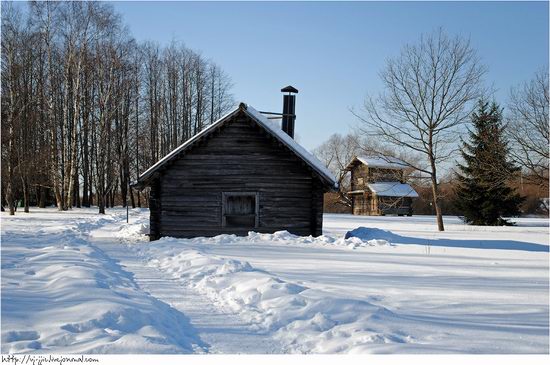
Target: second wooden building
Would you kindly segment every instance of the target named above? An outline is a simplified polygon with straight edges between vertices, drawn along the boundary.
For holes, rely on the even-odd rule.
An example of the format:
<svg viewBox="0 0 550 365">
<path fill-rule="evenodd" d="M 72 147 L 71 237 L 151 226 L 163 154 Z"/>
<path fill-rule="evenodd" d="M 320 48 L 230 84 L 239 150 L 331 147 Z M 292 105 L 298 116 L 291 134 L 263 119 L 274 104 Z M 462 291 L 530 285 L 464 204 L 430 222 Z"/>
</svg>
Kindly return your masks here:
<svg viewBox="0 0 550 365">
<path fill-rule="evenodd" d="M 349 192 L 352 202 L 352 212 L 356 215 L 384 215 L 388 214 L 405 215 L 413 215 L 412 199 L 418 197 L 417 193 L 410 185 L 405 182 L 405 176 L 404 171 L 409 167 L 397 159 L 377 157 L 368 157 L 356 156 L 348 165 L 346 169 L 351 172 L 351 191 Z"/>
</svg>

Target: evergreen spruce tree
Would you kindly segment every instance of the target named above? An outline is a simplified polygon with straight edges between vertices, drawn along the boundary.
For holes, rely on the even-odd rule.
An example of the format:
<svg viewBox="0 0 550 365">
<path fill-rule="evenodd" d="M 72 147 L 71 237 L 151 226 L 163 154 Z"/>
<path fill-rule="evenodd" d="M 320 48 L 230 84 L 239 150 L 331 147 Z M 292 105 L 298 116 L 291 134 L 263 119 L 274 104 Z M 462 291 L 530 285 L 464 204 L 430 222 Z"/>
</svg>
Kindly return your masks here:
<svg viewBox="0 0 550 365">
<path fill-rule="evenodd" d="M 472 114 L 473 129 L 469 131 L 469 142 L 462 140 L 463 145 L 461 153 L 465 163 L 460 165 L 459 184 L 456 193 L 457 197 L 456 206 L 463 211 L 465 221 L 470 224 L 481 225 L 507 225 L 512 224 L 502 217 L 516 216 L 520 213 L 519 206 L 524 199 L 509 185 L 509 181 L 519 169 L 510 161 L 508 144 L 504 134 L 505 126 L 502 121 L 502 111 L 494 101 L 490 106 L 487 101 L 479 100 L 477 111 Z"/>
</svg>

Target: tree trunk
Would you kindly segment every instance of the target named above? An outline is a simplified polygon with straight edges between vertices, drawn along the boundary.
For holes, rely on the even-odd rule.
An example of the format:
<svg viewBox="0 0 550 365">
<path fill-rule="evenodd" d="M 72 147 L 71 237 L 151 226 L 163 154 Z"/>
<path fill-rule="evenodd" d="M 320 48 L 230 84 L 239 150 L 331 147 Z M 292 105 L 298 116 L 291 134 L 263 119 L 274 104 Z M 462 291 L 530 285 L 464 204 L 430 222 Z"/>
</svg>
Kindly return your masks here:
<svg viewBox="0 0 550 365">
<path fill-rule="evenodd" d="M 128 193 L 128 178 L 127 178 L 129 171 L 127 168 L 127 164 L 124 168 L 124 172 L 121 172 L 120 177 L 121 182 L 120 183 L 120 195 L 123 207 L 126 207 L 127 203 Z"/>
<path fill-rule="evenodd" d="M 59 211 L 63 211 L 63 203 L 61 194 L 58 187 L 56 185 L 55 190 L 55 194 L 57 207 Z"/>
<path fill-rule="evenodd" d="M 82 202 L 82 206 L 87 207 L 89 207 L 90 206 L 88 194 L 88 180 L 87 173 L 85 173 L 83 177 L 83 187 Z M 86 166 L 85 169 L 87 168 Z"/>
<path fill-rule="evenodd" d="M 28 181 L 26 178 L 22 178 L 23 199 L 24 201 L 24 211 L 25 213 L 29 213 L 29 190 Z"/>
<path fill-rule="evenodd" d="M 134 195 L 133 189 L 131 187 L 129 190 L 131 204 L 132 208 L 136 208 L 135 200 Z"/>
<path fill-rule="evenodd" d="M 430 158 L 430 164 L 432 168 L 432 172 L 430 175 L 430 179 L 432 183 L 432 203 L 434 206 L 435 211 L 435 215 L 437 222 L 437 230 L 442 232 L 446 229 L 443 225 L 443 217 L 441 214 L 441 208 L 439 205 L 439 186 L 437 182 L 437 172 L 435 164 L 435 159 Z"/>
<path fill-rule="evenodd" d="M 74 194 L 78 189 L 78 121 L 79 115 L 80 87 L 79 89 L 80 81 L 80 69 L 81 61 L 79 61 L 77 69 L 75 73 L 76 75 L 76 86 L 74 86 L 74 92 L 75 94 L 73 102 L 73 113 L 71 125 L 71 142 L 69 156 L 69 169 L 68 167 L 69 178 L 67 204 L 69 206 L 73 205 Z M 76 185 L 77 189 L 74 189 Z"/>
<path fill-rule="evenodd" d="M 432 200 L 434 207 L 436 215 L 436 219 L 438 227 L 438 231 L 444 231 L 444 226 L 442 216 L 439 199 L 438 195 L 439 193 L 439 189 L 435 174 L 432 174 L 431 176 L 432 196 Z"/>
<path fill-rule="evenodd" d="M 99 214 L 105 214 L 105 203 L 104 205 L 105 200 L 105 196 L 102 194 L 98 194 L 97 198 L 98 202 Z"/>
<path fill-rule="evenodd" d="M 83 185 L 82 194 L 81 205 L 85 207 L 90 207 L 88 192 L 89 192 L 89 185 L 88 187 L 89 180 L 88 175 L 89 171 L 88 148 L 87 128 L 85 125 L 83 128 L 84 130 L 82 138 L 81 146 L 82 152 L 82 167 Z"/>
<path fill-rule="evenodd" d="M 11 182 L 8 181 L 6 185 L 6 201 L 8 205 L 9 209 L 9 215 L 14 215 L 15 213 L 14 200 L 13 195 L 12 186 Z"/>
<path fill-rule="evenodd" d="M 45 208 L 46 204 L 46 188 L 41 186 L 39 186 L 39 208 Z"/>
<path fill-rule="evenodd" d="M 123 190 L 121 189 L 121 196 L 122 206 L 125 207 L 126 207 L 128 203 L 127 199 L 128 197 L 128 186 L 126 185 Z M 122 186 L 120 187 L 122 188 Z"/>
<path fill-rule="evenodd" d="M 433 144 L 433 136 L 432 131 L 429 131 L 429 136 L 428 147 L 429 145 L 428 155 L 431 169 L 430 180 L 431 178 L 432 196 L 432 201 L 435 211 L 438 231 L 444 231 L 444 225 L 441 210 L 439 199 L 439 188 L 437 180 L 437 174 L 436 157 L 434 153 Z"/>
<path fill-rule="evenodd" d="M 74 179 L 74 192 L 73 194 L 74 198 L 74 202 L 73 206 L 76 206 L 77 208 L 81 208 L 80 191 L 80 184 L 79 180 L 78 171 L 76 171 Z"/>
<path fill-rule="evenodd" d="M 111 208 L 114 208 L 115 206 L 115 196 L 116 194 L 114 190 L 113 190 L 110 195 L 111 201 L 111 205 L 110 203 Z"/>
<path fill-rule="evenodd" d="M 88 207 L 92 206 L 94 201 L 93 188 L 92 174 L 90 174 L 90 179 L 88 184 L 89 188 L 88 199 Z"/>
</svg>

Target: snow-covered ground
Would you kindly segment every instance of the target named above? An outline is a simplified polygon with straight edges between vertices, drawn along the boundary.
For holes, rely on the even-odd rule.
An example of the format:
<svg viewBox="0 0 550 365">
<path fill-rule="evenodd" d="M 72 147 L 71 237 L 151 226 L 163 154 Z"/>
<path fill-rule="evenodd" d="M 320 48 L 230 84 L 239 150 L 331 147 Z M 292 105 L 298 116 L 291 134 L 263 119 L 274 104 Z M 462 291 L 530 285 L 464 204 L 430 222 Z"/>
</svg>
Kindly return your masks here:
<svg viewBox="0 0 550 365">
<path fill-rule="evenodd" d="M 187 317 L 167 304 L 143 292 L 136 284 L 130 272 L 123 270 L 119 264 L 90 242 L 90 233 L 102 226 L 117 224 L 119 220 L 112 216 L 100 217 L 91 210 L 77 210 L 70 212 L 59 213 L 52 209 L 42 210 L 33 210 L 31 214 L 18 214 L 12 218 L 2 213 L 1 271 L 2 353 L 13 352 L 19 353 L 32 351 L 66 353 L 116 353 L 161 352 L 176 353 L 200 351 L 204 346 L 196 334 Z"/>
<path fill-rule="evenodd" d="M 548 220 L 533 218 L 517 219 L 517 227 L 474 227 L 465 225 L 456 217 L 445 217 L 446 232 L 436 233 L 434 217 L 359 217 L 347 215 L 325 215 L 323 237 L 297 237 L 282 231 L 272 235 L 251 233 L 246 237 L 224 235 L 212 238 L 180 239 L 166 238 L 150 243 L 143 234 L 147 229 L 148 210 L 131 210 L 130 224 L 125 224 L 125 210 L 113 209 L 105 216 L 97 216 L 94 209 L 77 209 L 67 212 L 33 209 L 30 214 L 18 213 L 13 218 L 2 212 L 2 316 L 2 352 L 113 353 L 119 352 L 180 353 L 342 353 L 549 353 Z"/>
</svg>

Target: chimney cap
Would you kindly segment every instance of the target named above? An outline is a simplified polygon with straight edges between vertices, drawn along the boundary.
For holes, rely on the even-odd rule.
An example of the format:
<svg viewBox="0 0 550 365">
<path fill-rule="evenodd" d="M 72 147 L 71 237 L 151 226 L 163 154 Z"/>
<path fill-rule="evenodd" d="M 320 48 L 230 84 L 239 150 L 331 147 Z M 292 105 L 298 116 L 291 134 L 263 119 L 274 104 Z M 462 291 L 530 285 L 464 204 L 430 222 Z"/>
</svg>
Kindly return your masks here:
<svg viewBox="0 0 550 365">
<path fill-rule="evenodd" d="M 281 92 L 298 93 L 298 90 L 292 86 L 288 85 L 290 86 L 287 86 L 281 89 Z"/>
</svg>

